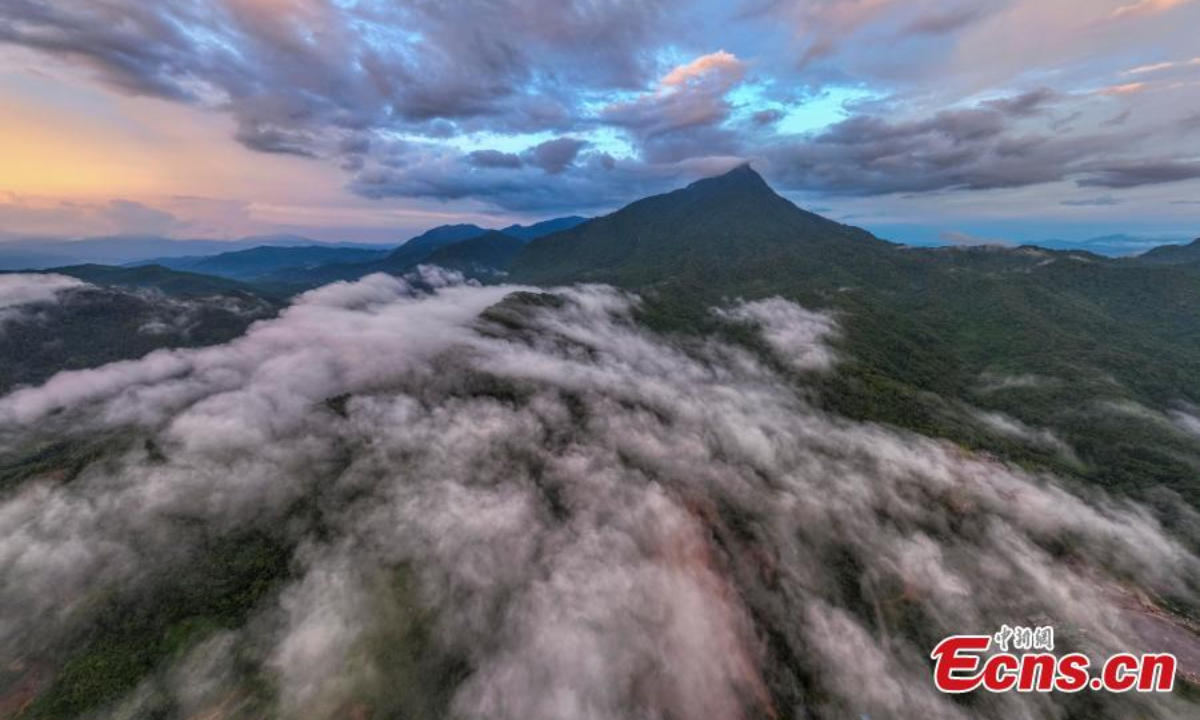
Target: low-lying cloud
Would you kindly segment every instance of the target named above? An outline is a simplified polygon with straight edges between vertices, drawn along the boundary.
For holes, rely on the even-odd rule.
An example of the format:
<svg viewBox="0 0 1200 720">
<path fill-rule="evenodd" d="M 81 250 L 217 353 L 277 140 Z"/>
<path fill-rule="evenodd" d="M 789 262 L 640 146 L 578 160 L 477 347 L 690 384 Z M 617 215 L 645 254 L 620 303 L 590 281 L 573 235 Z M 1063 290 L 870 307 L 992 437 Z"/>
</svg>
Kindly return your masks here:
<svg viewBox="0 0 1200 720">
<path fill-rule="evenodd" d="M 155 454 L 138 444 L 91 465 L 66 485 L 49 476 L 7 491 L 0 512 L 0 661 L 37 654 L 53 657 L 57 635 L 92 620 L 84 597 L 96 587 L 123 593 L 199 552 L 196 540 L 259 527 L 287 534 L 294 546 L 294 575 L 244 626 L 213 634 L 119 703 L 127 710 L 148 707 L 157 695 L 190 712 L 213 712 L 265 684 L 274 690 L 262 700 L 284 717 L 336 717 L 409 702 L 437 715 L 465 718 L 811 717 L 1042 717 L 1061 714 L 1075 696 L 993 695 L 967 708 L 933 691 L 926 663 L 931 644 L 949 633 L 992 632 L 1002 623 L 1055 624 L 1062 645 L 1097 653 L 1145 645 L 1128 621 L 1129 608 L 1162 596 L 1195 607 L 1200 562 L 1139 506 L 1094 495 L 1084 500 L 1065 485 L 924 437 L 832 416 L 809 405 L 801 378 L 772 370 L 784 359 L 803 369 L 827 368 L 836 321 L 777 298 L 723 310 L 729 322 L 754 324 L 777 359 L 770 361 L 730 344 L 664 338 L 636 324 L 638 299 L 601 286 L 542 293 L 519 288 L 466 286 L 455 276 L 427 269 L 407 281 L 380 275 L 318 289 L 232 343 L 69 373 L 0 399 L 0 448 L 16 456 L 45 437 L 72 438 L 120 428 L 153 440 Z M 1177 697 L 1098 696 L 1090 717 L 1190 718 L 1193 708 Z M 235 656 L 255 669 L 247 678 L 218 659 Z M 396 658 L 419 639 L 419 661 Z"/>
<path fill-rule="evenodd" d="M 15 273 L 11 274 L 0 274 L 0 329 L 7 322 L 20 318 L 25 312 L 39 306 L 56 303 L 64 291 L 85 287 L 86 283 L 71 277 L 53 274 L 40 274 Z"/>
</svg>

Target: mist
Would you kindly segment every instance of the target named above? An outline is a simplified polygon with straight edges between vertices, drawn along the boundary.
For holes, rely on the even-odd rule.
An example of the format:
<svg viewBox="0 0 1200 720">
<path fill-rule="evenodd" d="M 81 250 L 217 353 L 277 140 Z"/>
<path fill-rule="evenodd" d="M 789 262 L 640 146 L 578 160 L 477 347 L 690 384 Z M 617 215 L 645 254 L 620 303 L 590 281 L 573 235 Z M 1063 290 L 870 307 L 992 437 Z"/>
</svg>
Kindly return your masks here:
<svg viewBox="0 0 1200 720">
<path fill-rule="evenodd" d="M 7 322 L 18 320 L 41 306 L 56 303 L 63 292 L 88 286 L 75 278 L 53 274 L 11 273 L 13 274 L 0 274 L 0 331 Z"/>
<path fill-rule="evenodd" d="M 482 287 L 432 267 L 405 279 L 381 275 L 316 289 L 231 343 L 202 349 L 156 351 L 141 359 L 63 374 L 0 399 L 0 453 L 18 459 L 55 440 L 122 439 L 68 481 L 51 473 L 4 490 L 0 508 L 0 664 L 22 660 L 55 673 L 73 638 L 97 618 L 99 595 L 140 599 L 217 542 L 255 531 L 276 537 L 289 548 L 287 575 L 238 626 L 213 630 L 104 709 L 105 716 L 336 717 L 397 714 L 491 719 L 849 717 L 889 718 L 1194 717 L 1195 706 L 1170 695 L 994 695 L 963 702 L 934 691 L 928 653 L 947 634 L 993 633 L 1001 625 L 1055 625 L 1059 646 L 1102 656 L 1120 650 L 1148 650 L 1144 619 L 1166 617 L 1160 606 L 1195 607 L 1200 603 L 1200 564 L 1190 543 L 1168 536 L 1149 509 L 915 434 L 841 418 L 813 407 L 806 383 L 852 359 L 837 348 L 838 319 L 777 298 L 712 309 L 722 321 L 756 327 L 772 357 L 724 342 L 663 337 L 638 325 L 639 298 L 600 285 L 541 291 L 511 286 Z M 1035 431 L 983 418 L 1008 433 Z"/>
</svg>

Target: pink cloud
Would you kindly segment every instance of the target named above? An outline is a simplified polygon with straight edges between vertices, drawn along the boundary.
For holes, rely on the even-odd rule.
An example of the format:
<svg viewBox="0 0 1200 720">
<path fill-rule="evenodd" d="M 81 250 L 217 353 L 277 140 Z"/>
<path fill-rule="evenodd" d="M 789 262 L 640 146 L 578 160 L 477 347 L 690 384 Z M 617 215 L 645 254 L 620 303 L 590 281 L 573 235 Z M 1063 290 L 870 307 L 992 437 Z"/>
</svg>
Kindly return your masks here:
<svg viewBox="0 0 1200 720">
<path fill-rule="evenodd" d="M 1111 19 L 1120 19 L 1162 13 L 1174 8 L 1195 2 L 1195 0 L 1140 0 L 1135 3 L 1117 8 L 1111 15 Z"/>
</svg>

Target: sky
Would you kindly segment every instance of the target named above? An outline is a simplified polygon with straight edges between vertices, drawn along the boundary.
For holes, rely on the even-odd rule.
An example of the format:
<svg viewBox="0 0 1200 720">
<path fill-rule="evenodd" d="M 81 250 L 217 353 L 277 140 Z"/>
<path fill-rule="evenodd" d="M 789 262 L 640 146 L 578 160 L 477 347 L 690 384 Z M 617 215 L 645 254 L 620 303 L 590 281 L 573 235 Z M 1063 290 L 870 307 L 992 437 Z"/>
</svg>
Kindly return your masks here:
<svg viewBox="0 0 1200 720">
<path fill-rule="evenodd" d="M 440 223 L 472 222 L 493 227 L 569 214 L 595 215 L 749 161 L 782 194 L 808 209 L 903 242 L 1021 242 L 1127 233 L 1156 239 L 1200 236 L 1200 2 L 1193 0 L 394 0 L 6 0 L 0 4 L 0 238 L 151 234 L 214 239 L 293 231 L 318 239 L 394 243 Z"/>
</svg>

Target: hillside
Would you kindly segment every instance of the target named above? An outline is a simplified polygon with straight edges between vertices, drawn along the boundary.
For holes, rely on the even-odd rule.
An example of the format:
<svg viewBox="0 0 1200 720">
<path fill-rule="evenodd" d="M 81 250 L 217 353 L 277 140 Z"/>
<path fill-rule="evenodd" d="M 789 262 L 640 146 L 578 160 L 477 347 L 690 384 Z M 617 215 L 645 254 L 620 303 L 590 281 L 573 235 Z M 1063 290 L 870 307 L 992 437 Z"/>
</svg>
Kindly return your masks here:
<svg viewBox="0 0 1200 720">
<path fill-rule="evenodd" d="M 840 344 L 850 361 L 820 386 L 823 406 L 858 419 L 881 421 L 1087 477 L 1106 486 L 1131 492 L 1160 483 L 1172 487 L 1200 507 L 1200 483 L 1190 468 L 1200 465 L 1200 444 L 1169 419 L 1176 407 L 1200 403 L 1200 274 L 1184 267 L 1142 267 L 1085 253 L 1030 248 L 905 248 L 807 212 L 775 194 L 748 166 L 723 176 L 701 181 L 679 191 L 638 201 L 610 215 L 531 244 L 512 266 L 512 281 L 548 286 L 581 282 L 613 283 L 644 295 L 643 318 L 657 329 L 703 335 L 714 331 L 717 324 L 708 309 L 738 298 L 749 300 L 778 296 L 838 313 L 846 332 Z M 1049 428 L 1078 449 L 1081 465 L 1051 450 L 993 433 L 963 415 L 959 403 L 1007 414 L 1032 427 Z M 1146 408 L 1140 416 L 1112 408 Z"/>
<path fill-rule="evenodd" d="M 403 243 L 400 247 L 378 259 L 366 262 L 336 262 L 305 269 L 287 269 L 276 272 L 261 280 L 293 286 L 301 289 L 315 287 L 334 281 L 358 279 L 369 274 L 380 272 L 399 275 L 409 270 L 440 248 L 484 235 L 488 230 L 469 224 L 459 224 L 436 227 Z"/>
<path fill-rule="evenodd" d="M 637 716 L 790 718 L 905 717 L 915 696 L 938 717 L 1191 718 L 1196 693 L 1069 694 L 948 699 L 929 687 L 929 649 L 948 634 L 1015 621 L 1055 625 L 1063 648 L 1088 648 L 1100 637 L 1119 649 L 1178 648 L 1185 677 L 1200 677 L 1197 469 L 1200 465 L 1200 277 L 1188 266 L 1155 267 L 1033 247 L 905 248 L 797 208 L 744 167 L 532 242 L 493 231 L 433 249 L 421 260 L 490 280 L 510 262 L 516 279 L 544 290 L 452 281 L 432 268 L 313 289 L 281 311 L 234 281 L 156 268 L 67 268 L 106 287 L 48 274 L 0 275 L 1 323 L 0 383 L 40 383 L 56 368 L 79 370 L 0 397 L 0 483 L 21 557 L 56 559 L 13 563 L 2 593 L 14 659 L 0 675 L 0 694 L 25 717 L 452 717 L 475 689 L 532 666 L 512 696 L 542 702 L 547 665 L 572 665 L 579 648 L 618 646 L 611 669 L 582 664 L 589 698 L 645 682 L 643 668 L 709 666 L 666 697 L 702 694 L 694 713 L 646 712 Z M 849 639 L 912 691 L 864 701 L 857 659 L 842 675 Z M 326 677 L 319 712 L 295 699 Z M 703 693 L 713 667 L 728 689 L 719 703 Z M 559 705 L 504 717 L 562 718 Z M 110 364 L 152 349 L 202 346 Z M 627 717 L 625 699 L 597 717 Z"/>
<path fill-rule="evenodd" d="M 555 284 L 567 282 L 610 282 L 624 286 L 642 286 L 666 282 L 674 284 L 706 284 L 712 282 L 735 285 L 775 273 L 777 256 L 805 252 L 812 262 L 793 269 L 827 270 L 831 281 L 839 274 L 849 281 L 876 262 L 891 264 L 890 245 L 859 229 L 843 225 L 802 210 L 772 192 L 759 175 L 746 165 L 718 178 L 704 179 L 684 189 L 635 202 L 619 211 L 531 243 L 513 265 L 513 277 L 524 282 Z"/>
<path fill-rule="evenodd" d="M 254 321 L 274 316 L 281 307 L 276 300 L 256 294 L 247 287 L 231 281 L 170 271 L 162 268 L 121 269 L 98 266 L 86 266 L 49 273 L 24 274 L 0 272 L 0 393 L 10 391 L 14 386 L 44 382 L 60 371 L 85 369 L 120 360 L 131 360 L 164 348 L 201 347 L 230 341 L 243 334 Z M 68 277 L 83 279 L 87 282 L 68 284 Z M 55 288 L 52 292 L 37 292 L 38 288 Z"/>
<path fill-rule="evenodd" d="M 481 236 L 440 248 L 421 261 L 426 264 L 434 265 L 461 272 L 467 277 L 483 280 L 493 280 L 504 276 L 515 259 L 524 249 L 525 242 L 504 232 L 492 231 Z"/>
<path fill-rule="evenodd" d="M 1195 263 L 1200 264 L 1200 238 L 1186 245 L 1165 245 L 1155 248 L 1132 259 L 1133 262 L 1146 265 L 1174 265 Z"/>
<path fill-rule="evenodd" d="M 516 224 L 503 228 L 501 232 L 528 242 L 545 236 L 572 228 L 586 222 L 588 218 L 577 216 L 567 216 L 569 217 L 556 218 L 536 223 L 526 226 Z"/>
<path fill-rule="evenodd" d="M 372 249 L 313 246 L 279 247 L 275 246 L 261 246 L 253 248 L 209 256 L 174 258 L 163 258 L 135 263 L 130 266 L 158 265 L 176 270 L 212 275 L 238 280 L 251 281 L 285 271 L 302 271 L 333 263 L 360 263 L 379 259 L 391 252 L 391 248 Z"/>
<path fill-rule="evenodd" d="M 256 278 L 261 282 L 297 289 L 309 288 L 339 280 L 354 280 L 373 273 L 401 275 L 412 270 L 421 263 L 448 264 L 456 269 L 471 270 L 468 274 L 492 277 L 505 270 L 519 247 L 511 241 L 515 238 L 522 245 L 527 241 L 572 228 L 583 222 L 584 218 L 568 217 L 549 220 L 529 226 L 513 225 L 502 231 L 492 231 L 470 224 L 439 226 L 411 239 L 383 257 L 365 262 L 331 262 L 308 268 L 284 269 Z M 488 241 L 438 255 L 439 251 L 486 236 L 502 241 L 496 245 Z"/>
<path fill-rule="evenodd" d="M 233 280 L 199 273 L 174 270 L 158 265 L 152 265 L 128 268 L 102 265 L 80 265 L 49 269 L 45 272 L 73 277 L 95 285 L 142 289 L 152 289 L 170 296 L 190 297 L 239 293 L 249 295 L 261 294 L 260 290 L 253 286 Z"/>
</svg>

